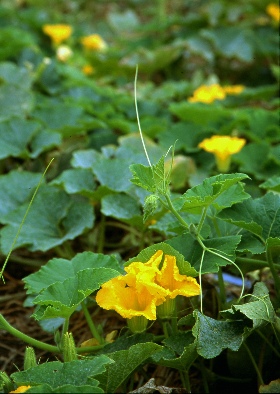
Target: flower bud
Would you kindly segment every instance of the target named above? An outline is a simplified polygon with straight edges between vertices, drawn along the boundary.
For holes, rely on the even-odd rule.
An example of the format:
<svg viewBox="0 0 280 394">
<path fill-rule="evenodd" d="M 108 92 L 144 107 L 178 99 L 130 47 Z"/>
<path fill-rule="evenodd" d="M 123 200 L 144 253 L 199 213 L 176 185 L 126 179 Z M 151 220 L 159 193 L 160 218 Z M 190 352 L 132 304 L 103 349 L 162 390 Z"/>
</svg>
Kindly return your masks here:
<svg viewBox="0 0 280 394">
<path fill-rule="evenodd" d="M 63 336 L 63 346 L 62 350 L 64 362 L 67 362 L 77 360 L 77 355 L 76 351 L 75 344 L 72 333 L 65 333 Z"/>
<path fill-rule="evenodd" d="M 36 358 L 34 350 L 32 347 L 26 347 L 24 358 L 24 370 L 26 370 L 33 367 L 37 366 Z"/>
<path fill-rule="evenodd" d="M 4 372 L 0 372 L 0 391 L 2 388 L 4 392 L 10 392 L 14 387 L 14 385 L 8 375 Z"/>
</svg>

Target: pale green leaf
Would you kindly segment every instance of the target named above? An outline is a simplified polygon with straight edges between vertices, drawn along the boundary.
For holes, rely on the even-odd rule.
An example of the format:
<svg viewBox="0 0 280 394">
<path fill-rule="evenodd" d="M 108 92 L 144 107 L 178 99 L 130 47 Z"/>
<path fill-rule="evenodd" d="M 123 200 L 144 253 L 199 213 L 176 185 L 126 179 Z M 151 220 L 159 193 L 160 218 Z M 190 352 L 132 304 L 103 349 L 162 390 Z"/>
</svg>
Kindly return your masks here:
<svg viewBox="0 0 280 394">
<path fill-rule="evenodd" d="M 203 209 L 213 205 L 216 209 L 220 210 L 233 205 L 250 197 L 243 189 L 243 185 L 238 182 L 249 177 L 245 174 L 221 174 L 206 179 L 202 184 L 193 187 L 183 194 L 181 198 L 176 201 L 177 207 L 182 211 L 186 211 L 194 213 L 200 213 Z"/>
<path fill-rule="evenodd" d="M 27 294 L 38 294 L 44 289 L 57 282 L 62 282 L 71 277 L 75 277 L 79 271 L 90 268 L 110 268 L 122 272 L 122 270 L 116 258 L 113 256 L 89 252 L 84 252 L 75 255 L 75 256 L 71 261 L 60 258 L 54 258 L 44 265 L 36 272 L 27 276 L 23 280 L 25 283 L 25 287 L 27 290 Z"/>
<path fill-rule="evenodd" d="M 57 317 L 69 318 L 70 316 L 80 304 L 84 300 L 104 283 L 119 275 L 119 272 L 109 268 L 88 268 L 83 270 L 79 270 L 75 276 L 67 279 L 62 282 L 56 282 L 45 289 L 44 288 L 41 292 L 33 301 L 33 303 L 44 307 L 37 309 L 33 315 L 37 320 L 54 318 Z"/>
</svg>

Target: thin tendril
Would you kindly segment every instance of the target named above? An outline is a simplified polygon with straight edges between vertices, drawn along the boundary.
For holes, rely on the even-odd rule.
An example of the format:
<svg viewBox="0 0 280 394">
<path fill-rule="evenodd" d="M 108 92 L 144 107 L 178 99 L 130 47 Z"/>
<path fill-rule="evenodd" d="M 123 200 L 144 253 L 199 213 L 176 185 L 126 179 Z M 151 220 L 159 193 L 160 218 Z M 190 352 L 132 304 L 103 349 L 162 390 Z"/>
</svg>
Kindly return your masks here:
<svg viewBox="0 0 280 394">
<path fill-rule="evenodd" d="M 134 92 L 135 106 L 137 121 L 140 135 L 143 147 L 148 163 L 151 168 L 152 166 L 151 161 L 150 161 L 147 150 L 145 144 L 141 128 L 139 116 L 138 112 L 137 99 L 137 82 L 138 70 L 138 66 L 136 66 L 135 78 L 134 83 Z"/>
</svg>

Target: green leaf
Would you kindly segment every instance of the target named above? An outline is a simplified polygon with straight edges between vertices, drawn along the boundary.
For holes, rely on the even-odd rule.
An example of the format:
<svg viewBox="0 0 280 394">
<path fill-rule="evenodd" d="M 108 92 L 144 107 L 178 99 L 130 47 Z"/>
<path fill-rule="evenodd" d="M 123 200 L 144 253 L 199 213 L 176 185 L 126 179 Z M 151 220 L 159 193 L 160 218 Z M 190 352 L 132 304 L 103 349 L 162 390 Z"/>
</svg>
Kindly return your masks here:
<svg viewBox="0 0 280 394">
<path fill-rule="evenodd" d="M 238 204 L 230 208 L 228 208 L 219 213 L 220 218 L 236 225 L 237 226 L 245 229 L 260 237 L 264 242 L 266 238 L 279 236 L 280 230 L 280 196 L 272 193 L 268 193 L 264 196 L 254 200 L 251 199 Z"/>
<path fill-rule="evenodd" d="M 125 194 L 120 193 L 118 194 L 109 194 L 102 198 L 101 203 L 101 211 L 104 215 L 113 217 L 117 219 L 124 219 L 128 220 L 141 215 L 140 209 L 139 205 L 135 199 Z"/>
<path fill-rule="evenodd" d="M 162 250 L 164 254 L 170 255 L 176 257 L 176 263 L 179 269 L 180 274 L 194 277 L 198 275 L 198 272 L 192 267 L 188 261 L 185 261 L 184 256 L 167 243 L 161 242 L 162 243 L 155 244 L 148 247 L 143 250 L 135 257 L 129 260 L 126 264 L 127 266 L 133 262 L 144 262 L 142 263 L 148 262 L 151 257 L 159 250 Z"/>
<path fill-rule="evenodd" d="M 215 48 L 219 55 L 232 59 L 238 59 L 242 61 L 249 62 L 253 61 L 254 52 L 253 51 L 252 35 L 250 29 L 240 29 L 240 27 L 232 26 L 221 26 L 223 27 L 212 28 L 211 30 L 207 29 L 202 30 L 201 35 L 202 37 L 210 40 L 215 46 Z"/>
<path fill-rule="evenodd" d="M 145 189 L 152 193 L 156 192 L 156 188 L 153 177 L 153 172 L 151 167 L 142 165 L 143 164 L 131 164 L 129 168 L 133 174 L 133 178 L 131 180 L 132 183 Z"/>
<path fill-rule="evenodd" d="M 34 41 L 30 33 L 29 33 L 24 29 L 18 28 L 14 25 L 13 26 L 3 27 L 0 30 L 0 60 L 9 59 L 10 57 L 14 57 L 23 49 L 30 46 L 34 45 Z M 9 43 L 9 45 L 6 44 Z"/>
<path fill-rule="evenodd" d="M 193 187 L 183 194 L 182 197 L 176 200 L 176 206 L 182 211 L 188 211 L 194 213 L 201 213 L 204 208 L 208 208 L 211 204 L 218 210 L 220 210 L 230 206 L 250 197 L 251 196 L 244 191 L 243 185 L 238 182 L 249 177 L 245 174 L 221 174 L 208 178 L 201 184 Z"/>
<path fill-rule="evenodd" d="M 183 234 L 183 235 L 169 239 L 166 242 L 180 252 L 190 263 L 198 272 L 201 264 L 202 252 L 202 248 L 198 242 L 189 234 Z M 235 251 L 241 239 L 241 236 L 225 236 L 221 238 L 215 238 L 204 240 L 203 242 L 206 247 L 213 250 L 213 252 L 217 253 L 232 261 L 235 261 Z M 201 270 L 202 273 L 218 272 L 220 266 L 225 266 L 231 263 L 223 258 L 206 250 L 203 260 Z"/>
<path fill-rule="evenodd" d="M 275 175 L 259 185 L 259 187 L 269 190 L 273 191 L 280 192 L 280 176 L 276 175 Z"/>
<path fill-rule="evenodd" d="M 88 385 L 96 387 L 97 383 L 95 376 L 105 371 L 106 365 L 112 363 L 111 359 L 104 355 L 100 355 L 91 359 L 77 360 L 70 362 L 64 363 L 57 361 L 45 363 L 29 369 L 25 371 L 13 373 L 11 377 L 18 386 L 25 385 L 36 386 L 42 384 L 47 384 L 53 389 L 55 389 L 65 385 L 79 386 Z"/>
<path fill-rule="evenodd" d="M 122 159 L 113 158 L 115 159 L 108 158 L 108 159 L 101 156 L 101 159 L 95 162 L 94 167 L 93 165 L 92 170 L 96 176 L 101 185 L 106 186 L 112 190 L 120 192 L 128 190 L 131 185 L 129 180 L 130 178 L 129 163 Z"/>
<path fill-rule="evenodd" d="M 13 211 L 27 201 L 30 201 L 33 193 L 41 178 L 41 174 L 38 174 L 25 171 L 11 171 L 6 175 L 0 175 L 0 198 L 1 202 L 0 207 L 0 222 L 3 217 Z"/>
<path fill-rule="evenodd" d="M 217 357 L 223 350 L 228 348 L 236 352 L 241 346 L 243 339 L 243 333 L 246 326 L 245 322 L 241 320 L 233 321 L 219 321 L 202 314 L 197 310 L 193 312 L 196 319 L 196 322 L 192 330 L 193 334 L 197 340 L 197 351 L 203 358 L 210 359 Z"/>
<path fill-rule="evenodd" d="M 55 179 L 49 184 L 57 186 L 62 186 L 65 191 L 69 194 L 80 194 L 86 197 L 93 197 L 96 186 L 94 181 L 92 172 L 88 169 L 80 168 L 69 170 L 63 171 L 61 175 Z"/>
<path fill-rule="evenodd" d="M 253 329 L 259 328 L 269 323 L 274 324 L 276 320 L 276 314 L 273 307 L 269 297 L 269 293 L 267 288 L 263 282 L 257 282 L 254 286 L 253 295 L 249 298 L 248 302 L 243 305 L 232 305 L 232 309 L 221 311 L 221 316 L 231 319 L 240 320 L 241 314 L 246 316 L 248 319 L 252 320 L 252 325 Z"/>
<path fill-rule="evenodd" d="M 20 67 L 15 64 L 11 62 L 2 62 L 0 65 L 0 79 L 2 84 L 4 80 L 4 82 L 10 85 L 13 85 L 19 88 L 19 89 L 28 90 L 31 88 L 33 80 L 33 74 L 31 70 L 26 67 Z"/>
<path fill-rule="evenodd" d="M 205 131 L 205 127 L 195 124 L 187 122 L 179 122 L 174 124 L 169 128 L 159 134 L 159 143 L 167 149 L 176 142 L 175 149 L 177 151 L 182 149 L 186 152 L 196 152 L 199 150 L 198 145 L 201 140 L 212 134 L 209 132 Z"/>
<path fill-rule="evenodd" d="M 119 272 L 108 268 L 88 268 L 83 270 L 79 270 L 75 276 L 67 279 L 62 282 L 56 282 L 41 291 L 41 293 L 32 301 L 36 305 L 44 306 L 38 308 L 32 316 L 38 320 L 54 318 L 56 317 L 69 318 L 79 305 L 83 301 L 92 293 L 99 288 L 102 284 L 119 275 Z"/>
<path fill-rule="evenodd" d="M 87 252 L 77 254 L 71 261 L 60 258 L 51 259 L 48 263 L 43 266 L 36 272 L 27 276 L 23 280 L 25 283 L 25 287 L 27 290 L 27 294 L 38 294 L 44 289 L 55 283 L 64 281 L 68 278 L 76 276 L 78 272 L 89 268 L 109 268 L 117 271 L 122 274 L 123 270 L 114 256 L 105 255 L 97 253 Z"/>
<path fill-rule="evenodd" d="M 275 263 L 280 263 L 280 238 L 278 237 L 274 237 L 276 238 L 269 237 L 271 238 L 267 238 L 266 243 L 266 247 L 267 251 L 270 255 Z"/>
<path fill-rule="evenodd" d="M 66 384 L 53 389 L 48 385 L 46 384 L 33 386 L 26 392 L 33 393 L 43 393 L 41 394 L 48 393 L 74 393 L 72 394 L 79 393 L 104 393 L 104 392 L 101 388 L 97 387 L 99 384 L 99 382 L 94 380 L 95 379 L 91 379 L 91 385 L 85 385 L 77 386 Z"/>
<path fill-rule="evenodd" d="M 100 381 L 101 388 L 107 393 L 113 393 L 125 380 L 137 367 L 143 363 L 156 352 L 162 349 L 162 347 L 156 344 L 147 342 L 146 343 L 142 343 L 132 346 L 127 350 L 123 350 L 107 355 L 115 362 L 107 367 L 106 372 L 101 374 L 95 377 Z"/>
<path fill-rule="evenodd" d="M 189 122 L 194 123 L 194 125 L 198 125 L 210 127 L 216 127 L 221 124 L 228 122 L 232 119 L 232 113 L 228 110 L 224 108 L 214 104 L 210 105 L 208 104 L 196 103 L 190 103 L 186 101 L 184 101 L 177 103 L 172 103 L 169 108 L 172 114 L 178 116 L 181 120 Z"/>
<path fill-rule="evenodd" d="M 57 133 L 58 132 L 50 131 L 45 129 L 37 132 L 37 133 L 34 137 L 31 142 L 31 151 L 30 157 L 34 158 L 38 157 L 41 153 L 47 150 L 49 150 L 61 144 L 62 140 L 61 134 Z"/>
<path fill-rule="evenodd" d="M 71 199 L 65 192 L 49 186 L 43 186 L 36 197 L 25 221 L 15 247 L 27 246 L 30 251 L 40 250 L 45 251 L 58 245 L 60 245 L 67 240 L 72 239 L 80 235 L 87 229 L 92 228 L 94 220 L 94 214 L 92 206 L 85 202 L 78 202 Z M 22 205 L 21 207 L 6 215 L 2 222 L 7 225 L 1 230 L 1 248 L 3 253 L 7 254 L 11 246 L 12 241 L 15 237 L 23 217 L 27 209 L 27 205 Z"/>
<path fill-rule="evenodd" d="M 28 147 L 35 135 L 38 131 L 40 127 L 40 123 L 33 121 L 29 121 L 17 118 L 12 119 L 7 121 L 0 122 L 0 138 L 1 142 L 0 147 L 0 160 L 9 156 L 27 158 L 30 154 L 28 148 Z M 1 102 L 1 96 L 0 99 Z"/>
<path fill-rule="evenodd" d="M 194 342 L 194 338 L 191 332 L 187 331 L 188 332 L 182 332 L 172 336 L 164 340 L 164 344 L 172 351 L 167 352 L 165 348 L 161 351 L 152 356 L 152 360 L 158 365 L 160 365 L 184 371 L 188 370 L 198 356 L 196 349 L 196 343 Z M 177 358 L 175 353 L 180 354 Z"/>
<path fill-rule="evenodd" d="M 34 96 L 32 92 L 25 89 L 22 89 L 18 87 L 13 85 L 4 84 L 0 86 L 0 121 L 7 120 L 14 116 L 15 117 L 25 117 L 30 114 L 34 106 Z"/>
</svg>

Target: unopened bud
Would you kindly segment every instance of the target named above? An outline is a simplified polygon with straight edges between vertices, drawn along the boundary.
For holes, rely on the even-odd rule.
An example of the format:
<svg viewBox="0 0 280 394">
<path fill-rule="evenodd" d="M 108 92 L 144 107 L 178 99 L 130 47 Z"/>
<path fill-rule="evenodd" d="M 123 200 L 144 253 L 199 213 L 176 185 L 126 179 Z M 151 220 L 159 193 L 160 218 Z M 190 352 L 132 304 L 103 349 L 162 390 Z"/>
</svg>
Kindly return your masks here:
<svg viewBox="0 0 280 394">
<path fill-rule="evenodd" d="M 33 367 L 37 366 L 36 358 L 34 350 L 32 347 L 26 347 L 24 358 L 24 370 L 26 370 Z"/>
<path fill-rule="evenodd" d="M 3 390 L 5 392 L 9 392 L 14 389 L 14 385 L 13 383 L 9 377 L 5 372 L 0 372 L 0 390 Z"/>
<path fill-rule="evenodd" d="M 75 344 L 72 333 L 65 333 L 63 336 L 63 346 L 62 350 L 64 362 L 67 362 L 77 360 L 77 355 L 76 351 Z"/>
</svg>

